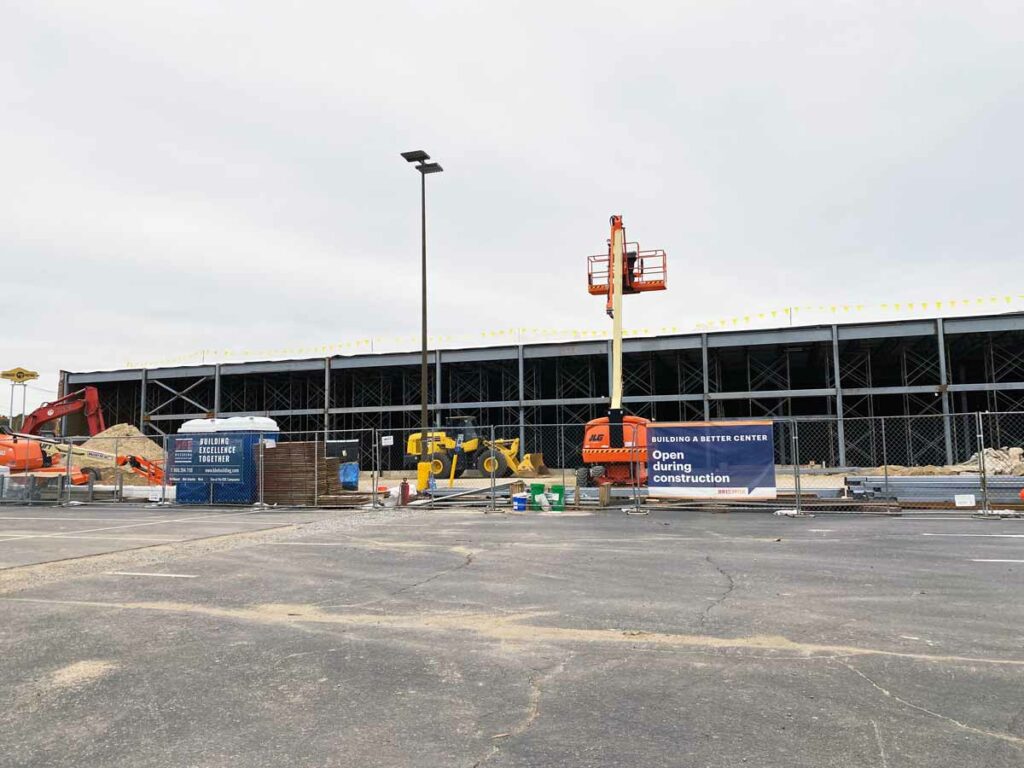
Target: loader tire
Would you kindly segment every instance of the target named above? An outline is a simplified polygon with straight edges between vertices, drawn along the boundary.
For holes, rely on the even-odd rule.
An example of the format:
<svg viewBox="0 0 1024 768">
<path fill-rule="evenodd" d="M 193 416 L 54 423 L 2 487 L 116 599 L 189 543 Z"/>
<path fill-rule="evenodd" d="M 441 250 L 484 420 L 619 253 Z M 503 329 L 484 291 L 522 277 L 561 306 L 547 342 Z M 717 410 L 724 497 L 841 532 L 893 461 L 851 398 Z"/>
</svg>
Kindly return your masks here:
<svg viewBox="0 0 1024 768">
<path fill-rule="evenodd" d="M 431 468 L 431 473 L 435 478 L 442 479 L 448 479 L 451 472 L 451 464 L 452 460 L 449 454 L 441 452 L 430 454 Z"/>
<path fill-rule="evenodd" d="M 483 450 L 477 460 L 476 467 L 482 477 L 489 477 L 493 474 L 497 478 L 503 478 L 508 476 L 511 472 L 507 461 L 504 455 L 499 452 L 492 450 Z"/>
</svg>

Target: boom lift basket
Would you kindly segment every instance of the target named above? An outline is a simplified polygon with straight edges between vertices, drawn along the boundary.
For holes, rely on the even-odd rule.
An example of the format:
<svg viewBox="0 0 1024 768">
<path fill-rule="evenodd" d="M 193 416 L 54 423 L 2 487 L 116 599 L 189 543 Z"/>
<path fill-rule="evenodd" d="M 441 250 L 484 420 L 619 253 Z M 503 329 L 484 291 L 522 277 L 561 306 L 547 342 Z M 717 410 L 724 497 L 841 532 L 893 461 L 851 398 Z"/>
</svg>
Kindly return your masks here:
<svg viewBox="0 0 1024 768">
<path fill-rule="evenodd" d="M 660 249 L 644 251 L 640 251 L 637 243 L 625 243 L 626 271 L 623 282 L 623 294 L 633 294 L 641 292 L 665 290 L 667 286 L 667 261 L 665 251 Z M 588 290 L 591 295 L 608 295 L 610 286 L 609 273 L 609 253 L 588 256 Z"/>
</svg>

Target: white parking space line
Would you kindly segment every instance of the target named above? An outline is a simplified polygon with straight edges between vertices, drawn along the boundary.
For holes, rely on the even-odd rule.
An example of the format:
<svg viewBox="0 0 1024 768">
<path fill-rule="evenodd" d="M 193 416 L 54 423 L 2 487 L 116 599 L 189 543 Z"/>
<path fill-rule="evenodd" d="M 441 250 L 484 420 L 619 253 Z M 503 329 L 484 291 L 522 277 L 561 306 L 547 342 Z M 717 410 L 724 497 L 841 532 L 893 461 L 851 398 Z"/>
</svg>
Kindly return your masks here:
<svg viewBox="0 0 1024 768">
<path fill-rule="evenodd" d="M 113 575 L 137 577 L 151 577 L 174 578 L 183 578 L 188 579 L 197 578 L 197 575 L 181 574 L 159 573 L 129 572 L 109 572 L 108 575 Z"/>
<path fill-rule="evenodd" d="M 988 563 L 1024 563 L 1024 559 L 972 559 L 971 562 Z"/>
<path fill-rule="evenodd" d="M 144 522 L 147 520 L 152 520 L 154 516 L 146 517 L 7 517 L 0 514 L 0 520 L 55 520 L 58 522 Z"/>
<path fill-rule="evenodd" d="M 924 536 L 953 537 L 970 537 L 993 538 L 1024 538 L 1024 534 L 990 533 L 991 534 L 969 533 L 939 533 L 925 532 L 920 534 Z"/>
<path fill-rule="evenodd" d="M 125 535 L 126 536 L 95 536 L 68 534 L 61 534 L 47 537 L 58 540 L 70 539 L 79 540 L 127 541 L 144 541 L 158 543 L 176 542 L 183 540 L 179 537 L 145 537 Z M 37 536 L 29 534 L 12 537 L 18 539 L 30 539 L 37 538 Z"/>
<path fill-rule="evenodd" d="M 352 546 L 354 542 L 267 542 L 272 545 L 283 546 Z"/>
<path fill-rule="evenodd" d="M 162 516 L 153 515 L 145 518 L 103 518 L 59 517 L 28 517 L 0 516 L 0 520 L 42 521 L 75 522 L 120 522 L 124 523 L 149 522 L 157 519 L 163 522 L 178 522 L 176 518 L 166 518 Z M 190 517 L 180 518 L 180 520 L 186 520 L 191 523 L 217 524 L 219 515 L 211 519 Z M 245 525 L 265 525 L 260 521 L 235 521 L 234 524 Z M 251 512 L 244 513 L 226 513 L 230 514 L 251 514 Z"/>
<path fill-rule="evenodd" d="M 76 531 L 74 533 L 82 534 L 125 529 L 173 523 L 217 522 L 240 516 L 256 514 L 261 510 L 250 510 L 234 513 L 212 514 L 206 513 L 190 517 L 174 518 L 165 518 L 139 523 L 133 523 L 125 525 L 107 526 Z M 38 534 L 12 539 L 6 539 L 0 540 L 0 544 L 16 541 L 24 541 L 31 538 L 51 538 L 66 535 L 66 532 L 55 532 L 57 533 Z M 272 527 L 274 523 L 268 523 L 263 527 Z M 231 521 L 236 524 L 246 521 Z"/>
<path fill-rule="evenodd" d="M 905 516 L 895 517 L 892 520 L 908 522 L 935 521 L 969 521 L 975 519 L 968 516 L 945 515 L 937 516 L 921 516 L 910 514 Z"/>
</svg>

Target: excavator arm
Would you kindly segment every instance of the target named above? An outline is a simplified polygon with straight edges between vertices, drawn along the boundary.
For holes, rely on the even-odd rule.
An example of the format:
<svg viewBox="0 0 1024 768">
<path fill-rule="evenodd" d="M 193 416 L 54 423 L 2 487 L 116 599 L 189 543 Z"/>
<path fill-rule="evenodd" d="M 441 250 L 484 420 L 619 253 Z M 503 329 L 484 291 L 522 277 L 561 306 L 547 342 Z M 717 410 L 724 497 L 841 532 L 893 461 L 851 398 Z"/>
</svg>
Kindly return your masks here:
<svg viewBox="0 0 1024 768">
<path fill-rule="evenodd" d="M 20 431 L 24 434 L 37 435 L 43 425 L 71 414 L 83 413 L 86 419 L 89 435 L 93 436 L 105 430 L 105 426 L 97 389 L 91 386 L 87 386 L 82 389 L 64 396 L 52 402 L 45 403 L 26 416 Z"/>
</svg>

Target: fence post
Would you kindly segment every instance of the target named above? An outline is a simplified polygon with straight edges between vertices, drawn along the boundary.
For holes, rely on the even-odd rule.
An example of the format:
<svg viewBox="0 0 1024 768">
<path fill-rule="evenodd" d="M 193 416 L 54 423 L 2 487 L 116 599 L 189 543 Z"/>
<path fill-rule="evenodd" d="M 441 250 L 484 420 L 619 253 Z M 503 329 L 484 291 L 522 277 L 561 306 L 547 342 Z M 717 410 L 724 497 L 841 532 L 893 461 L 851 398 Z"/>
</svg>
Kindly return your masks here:
<svg viewBox="0 0 1024 768">
<path fill-rule="evenodd" d="M 379 436 L 375 427 L 370 428 L 371 446 L 370 445 L 371 476 L 371 508 L 377 508 L 377 487 L 378 485 L 377 474 L 379 462 L 378 454 L 379 448 L 378 446 Z"/>
<path fill-rule="evenodd" d="M 123 474 L 119 469 L 115 460 L 115 469 L 112 471 L 115 479 L 115 497 L 118 503 L 124 503 L 124 479 Z M 120 455 L 118 450 L 119 444 L 119 438 L 115 438 L 113 452 L 115 456 Z"/>
<path fill-rule="evenodd" d="M 987 473 L 984 450 L 985 448 L 983 418 L 981 412 L 976 412 L 977 442 L 977 448 L 979 468 L 979 478 L 983 507 L 982 512 L 986 514 L 990 513 L 988 492 Z"/>
<path fill-rule="evenodd" d="M 489 509 L 492 511 L 496 511 L 496 486 L 495 477 L 496 473 L 492 471 L 490 473 L 490 502 Z M 492 446 L 495 445 L 495 429 L 493 423 L 490 427 L 490 441 Z M 520 455 L 522 455 L 523 446 L 520 444 Z"/>
<path fill-rule="evenodd" d="M 647 510 L 641 510 L 640 499 L 640 476 L 641 466 L 646 467 L 646 463 L 640 461 L 640 446 L 638 440 L 638 436 L 639 426 L 635 424 L 632 427 L 631 454 L 633 460 L 631 470 L 631 474 L 633 477 L 633 496 L 634 514 L 647 514 Z"/>
<path fill-rule="evenodd" d="M 562 480 L 563 488 L 568 492 L 569 484 L 568 477 L 573 477 L 573 502 L 574 508 L 579 509 L 582 502 L 579 479 L 577 472 L 578 467 L 582 465 L 582 455 L 575 466 L 567 466 L 568 462 L 561 462 L 560 466 L 562 474 Z M 540 443 L 541 453 L 544 453 L 544 445 L 542 437 Z M 583 440 L 581 435 L 580 444 L 582 450 Z"/>
<path fill-rule="evenodd" d="M 799 440 L 797 427 L 797 423 L 794 419 L 789 422 L 791 431 L 791 459 L 793 464 L 794 480 L 795 506 L 796 512 L 800 515 L 802 506 L 801 499 L 801 489 L 799 465 L 800 461 L 799 456 Z"/>
<path fill-rule="evenodd" d="M 167 447 L 168 439 L 166 434 L 162 436 L 163 452 L 163 470 L 161 484 L 161 493 L 160 504 L 167 504 L 167 485 L 168 475 L 170 468 L 170 462 Z"/>
<path fill-rule="evenodd" d="M 319 497 L 319 461 L 320 457 L 319 448 L 318 432 L 314 432 L 314 493 L 313 495 L 314 507 L 318 507 Z"/>
<path fill-rule="evenodd" d="M 264 456 L 265 434 L 261 432 L 259 436 L 259 462 L 258 489 L 259 505 L 261 508 L 265 506 L 264 497 Z"/>
<path fill-rule="evenodd" d="M 65 458 L 66 470 L 65 481 L 67 488 L 67 504 L 70 505 L 71 501 L 71 489 L 72 485 L 71 480 L 71 473 L 73 453 L 73 444 L 70 436 L 66 436 L 68 451 Z M 91 477 L 89 482 L 93 482 Z"/>
<path fill-rule="evenodd" d="M 880 426 L 882 446 L 882 460 L 884 479 L 884 486 L 887 499 L 890 495 L 889 484 L 889 471 L 888 466 L 885 425 L 886 419 L 884 416 L 880 418 Z"/>
</svg>

